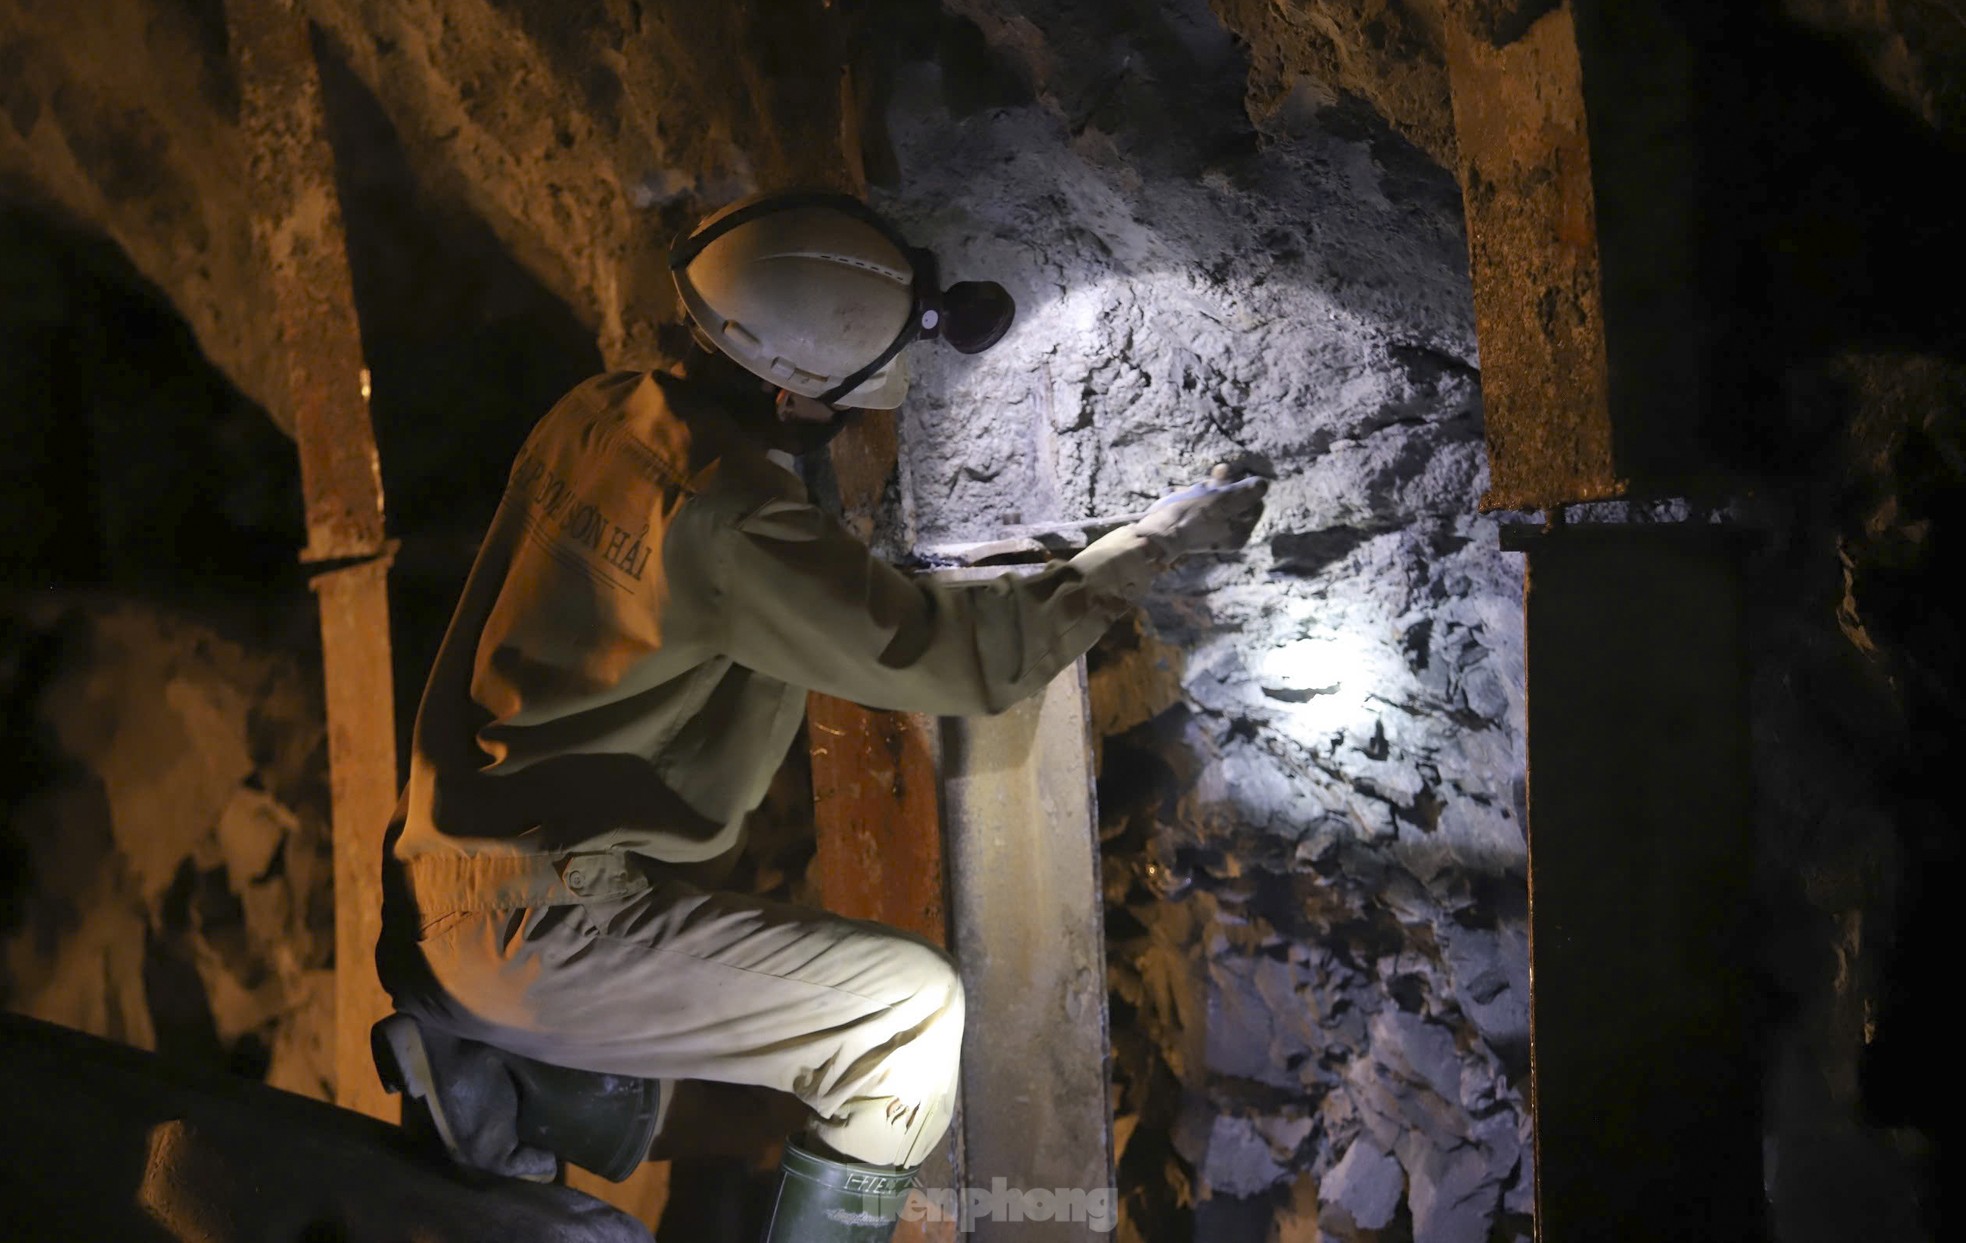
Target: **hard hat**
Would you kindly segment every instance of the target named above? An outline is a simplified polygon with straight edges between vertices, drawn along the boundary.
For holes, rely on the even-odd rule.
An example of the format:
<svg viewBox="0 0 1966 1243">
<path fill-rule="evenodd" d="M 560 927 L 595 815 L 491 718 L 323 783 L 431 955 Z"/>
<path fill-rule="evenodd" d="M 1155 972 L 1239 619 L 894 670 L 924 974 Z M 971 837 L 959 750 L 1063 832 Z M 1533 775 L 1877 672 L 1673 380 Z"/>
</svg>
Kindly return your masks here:
<svg viewBox="0 0 1966 1243">
<path fill-rule="evenodd" d="M 910 246 L 891 224 L 854 197 L 820 191 L 754 197 L 713 214 L 673 248 L 669 262 L 681 300 L 697 329 L 722 353 L 775 386 L 834 405 L 887 410 L 899 405 L 908 388 L 900 353 L 913 340 L 941 336 L 966 354 L 988 349 L 1006 333 L 1016 310 L 1007 292 L 993 283 L 965 282 L 943 292 L 932 252 Z"/>
</svg>

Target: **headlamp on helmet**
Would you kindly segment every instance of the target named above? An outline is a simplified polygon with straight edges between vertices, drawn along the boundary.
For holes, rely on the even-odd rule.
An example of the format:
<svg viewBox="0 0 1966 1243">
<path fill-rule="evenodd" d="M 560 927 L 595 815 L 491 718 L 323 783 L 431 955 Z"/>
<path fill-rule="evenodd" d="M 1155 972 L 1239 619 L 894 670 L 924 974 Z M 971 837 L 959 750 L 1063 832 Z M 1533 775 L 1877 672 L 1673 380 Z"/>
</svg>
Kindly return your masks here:
<svg viewBox="0 0 1966 1243">
<path fill-rule="evenodd" d="M 768 195 L 731 206 L 706 220 L 671 249 L 670 269 L 694 326 L 717 350 L 771 383 L 830 404 L 884 408 L 898 405 L 907 387 L 897 356 L 915 340 L 940 339 L 966 355 L 983 352 L 1001 340 L 1015 319 L 1015 300 L 997 283 L 968 281 L 943 289 L 934 253 L 910 245 L 892 224 L 854 197 L 825 191 Z"/>
</svg>

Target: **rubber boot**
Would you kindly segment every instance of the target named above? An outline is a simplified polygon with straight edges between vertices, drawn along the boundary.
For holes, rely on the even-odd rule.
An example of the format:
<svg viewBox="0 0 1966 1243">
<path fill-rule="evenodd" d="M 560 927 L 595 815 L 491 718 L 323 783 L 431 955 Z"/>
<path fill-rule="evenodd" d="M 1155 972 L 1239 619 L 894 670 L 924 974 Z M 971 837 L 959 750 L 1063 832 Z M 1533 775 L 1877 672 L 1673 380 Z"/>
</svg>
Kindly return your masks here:
<svg viewBox="0 0 1966 1243">
<path fill-rule="evenodd" d="M 661 1119 L 661 1084 L 659 1080 L 565 1068 L 501 1051 L 500 1055 L 517 1086 L 519 1101 L 517 1133 L 522 1142 L 539 1147 L 615 1183 L 625 1180 L 647 1157 Z"/>
<path fill-rule="evenodd" d="M 532 1181 L 552 1181 L 563 1159 L 618 1183 L 632 1173 L 647 1155 L 660 1119 L 661 1089 L 659 1081 L 558 1067 L 427 1028 L 411 1016 L 397 1013 L 375 1024 L 371 1034 L 372 1052 L 384 1087 L 406 1098 L 406 1127 L 431 1133 L 457 1164 Z"/>
<path fill-rule="evenodd" d="M 915 1180 L 915 1171 L 830 1159 L 818 1155 L 794 1142 L 785 1145 L 777 1191 L 761 1243 L 889 1243 Z"/>
</svg>

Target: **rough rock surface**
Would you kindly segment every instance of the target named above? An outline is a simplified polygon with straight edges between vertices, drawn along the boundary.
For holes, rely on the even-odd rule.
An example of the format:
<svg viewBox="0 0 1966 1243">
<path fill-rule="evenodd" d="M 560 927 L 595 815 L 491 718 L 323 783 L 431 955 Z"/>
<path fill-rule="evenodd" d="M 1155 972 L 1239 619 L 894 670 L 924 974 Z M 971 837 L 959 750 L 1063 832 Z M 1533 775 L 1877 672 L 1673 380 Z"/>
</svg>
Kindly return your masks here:
<svg viewBox="0 0 1966 1243">
<path fill-rule="evenodd" d="M 1932 127 L 1957 133 L 1966 128 L 1966 39 L 1961 36 L 1966 23 L 1954 6 L 1909 0 L 1784 0 L 1781 9 L 1801 24 L 1844 42 L 1868 73 L 1890 95 Z"/>
<path fill-rule="evenodd" d="M 1382 1228 L 1399 1208 L 1420 1240 L 1486 1240 L 1525 1176 L 1522 1071 L 1527 1035 L 1519 567 L 1497 549 L 1495 521 L 1473 514 L 1485 480 L 1464 243 L 1452 181 L 1389 132 L 1321 125 L 1315 108 L 1249 125 L 1236 92 L 1247 67 L 1223 31 L 1182 27 L 1193 115 L 1178 120 L 1109 110 L 1088 121 L 1060 114 L 1062 66 L 1029 65 L 1004 48 L 990 65 L 917 64 L 901 73 L 887 118 L 900 176 L 879 202 L 939 252 L 949 276 L 1001 279 L 1021 305 L 1012 336 L 981 358 L 922 352 L 902 425 L 903 477 L 889 540 L 895 546 L 989 539 L 1004 527 L 1135 511 L 1227 459 L 1273 475 L 1268 516 L 1246 558 L 1193 562 L 1156 588 L 1146 633 L 1123 636 L 1095 658 L 1094 711 L 1107 731 L 1102 780 L 1115 1011 L 1138 1030 L 1122 1035 L 1123 1108 L 1151 1116 L 1130 1132 L 1122 1169 L 1130 1229 L 1156 1238 L 1182 1184 L 1197 1201 L 1275 1202 L 1305 1175 L 1320 1188 L 1333 1234 Z M 964 108 L 975 78 L 1045 83 L 1029 102 Z"/>
<path fill-rule="evenodd" d="M 1773 1237 L 1797 1243 L 1852 1237 L 1911 1241 L 1946 1237 L 1938 1157 L 1949 1141 L 1949 1110 L 1930 1095 L 1926 1073 L 1952 1042 L 1943 964 L 1957 949 L 1949 881 L 1961 856 L 1949 791 L 1966 731 L 1959 692 L 1959 610 L 1949 586 L 1963 570 L 1958 533 L 1966 519 L 1966 363 L 1927 356 L 1855 352 L 1824 360 L 1797 376 L 1797 406 L 1820 415 L 1825 402 L 1849 417 L 1829 433 L 1838 440 L 1834 505 L 1816 496 L 1755 559 L 1751 643 L 1759 655 L 1751 684 L 1765 977 L 1781 1005 L 1769 1025 L 1766 1169 Z"/>
<path fill-rule="evenodd" d="M 317 691 L 292 659 L 223 637 L 207 626 L 138 603 L 43 599 L 7 611 L 0 643 L 12 737 L 24 744 L 9 776 L 8 836 L 21 861 L 0 961 L 0 995 L 11 1010 L 161 1052 L 184 1064 L 234 1068 L 289 1090 L 327 1100 L 332 1090 L 332 909 L 324 733 Z"/>
</svg>

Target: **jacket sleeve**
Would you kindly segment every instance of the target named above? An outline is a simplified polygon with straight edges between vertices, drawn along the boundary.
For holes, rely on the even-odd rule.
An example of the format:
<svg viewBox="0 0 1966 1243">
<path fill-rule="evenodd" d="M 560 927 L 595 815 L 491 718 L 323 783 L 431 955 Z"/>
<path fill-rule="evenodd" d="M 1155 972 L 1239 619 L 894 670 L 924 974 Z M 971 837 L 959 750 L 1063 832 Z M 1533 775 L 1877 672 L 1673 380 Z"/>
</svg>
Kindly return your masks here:
<svg viewBox="0 0 1966 1243">
<path fill-rule="evenodd" d="M 738 663 L 774 678 L 876 708 L 950 715 L 993 714 L 1036 692 L 1090 647 L 1145 590 L 1157 569 L 1151 544 L 1128 527 L 1112 533 L 1071 559 L 1035 573 L 956 582 L 908 575 L 879 559 L 834 520 L 804 500 L 775 498 L 719 523 L 715 543 L 725 653 Z"/>
</svg>

